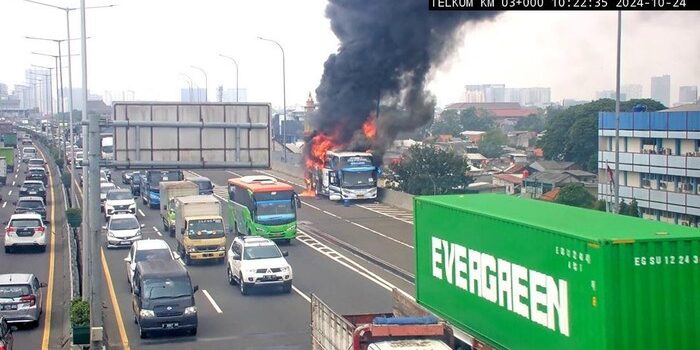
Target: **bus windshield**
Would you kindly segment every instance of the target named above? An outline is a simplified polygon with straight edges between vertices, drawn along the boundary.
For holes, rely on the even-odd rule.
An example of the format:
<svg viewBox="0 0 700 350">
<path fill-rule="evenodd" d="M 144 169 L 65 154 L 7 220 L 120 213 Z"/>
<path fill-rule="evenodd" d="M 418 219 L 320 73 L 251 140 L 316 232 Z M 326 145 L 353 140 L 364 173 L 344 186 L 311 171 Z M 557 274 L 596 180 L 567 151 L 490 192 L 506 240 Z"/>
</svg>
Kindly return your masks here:
<svg viewBox="0 0 700 350">
<path fill-rule="evenodd" d="M 375 186 L 374 170 L 358 171 L 349 171 L 345 170 L 347 171 L 342 171 L 342 186 L 346 188 L 351 188 L 364 187 Z"/>
<path fill-rule="evenodd" d="M 279 225 L 288 223 L 294 221 L 296 216 L 295 208 L 291 199 L 284 199 L 282 200 L 265 200 L 256 202 L 257 206 L 256 215 L 256 222 L 269 225 Z"/>
</svg>

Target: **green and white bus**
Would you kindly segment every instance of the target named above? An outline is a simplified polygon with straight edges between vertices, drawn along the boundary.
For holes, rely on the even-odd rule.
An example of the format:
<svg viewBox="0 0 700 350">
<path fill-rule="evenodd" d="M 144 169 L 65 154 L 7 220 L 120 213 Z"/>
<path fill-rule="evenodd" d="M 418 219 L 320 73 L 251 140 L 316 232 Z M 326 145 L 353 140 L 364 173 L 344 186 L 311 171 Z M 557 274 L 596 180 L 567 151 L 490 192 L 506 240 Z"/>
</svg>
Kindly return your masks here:
<svg viewBox="0 0 700 350">
<path fill-rule="evenodd" d="M 228 180 L 228 192 L 229 198 L 228 202 L 229 212 L 228 218 L 230 227 L 232 227 L 234 234 L 253 235 L 260 236 L 274 240 L 288 242 L 296 237 L 297 223 L 297 209 L 301 207 L 301 201 L 291 185 L 280 182 L 270 176 L 245 176 L 240 178 L 233 178 Z"/>
</svg>

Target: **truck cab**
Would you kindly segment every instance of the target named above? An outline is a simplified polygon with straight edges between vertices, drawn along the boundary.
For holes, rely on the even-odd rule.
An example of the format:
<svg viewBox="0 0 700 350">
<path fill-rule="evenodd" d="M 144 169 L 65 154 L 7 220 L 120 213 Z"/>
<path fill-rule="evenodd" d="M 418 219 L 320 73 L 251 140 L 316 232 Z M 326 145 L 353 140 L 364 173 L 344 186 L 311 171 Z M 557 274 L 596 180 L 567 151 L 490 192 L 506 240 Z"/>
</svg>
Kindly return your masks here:
<svg viewBox="0 0 700 350">
<path fill-rule="evenodd" d="M 219 262 L 224 262 L 226 257 L 226 242 L 224 221 L 221 212 L 221 203 L 213 195 L 180 196 L 174 199 L 175 215 L 175 228 L 178 251 L 187 265 L 191 264 L 193 260 L 213 260 Z"/>
</svg>

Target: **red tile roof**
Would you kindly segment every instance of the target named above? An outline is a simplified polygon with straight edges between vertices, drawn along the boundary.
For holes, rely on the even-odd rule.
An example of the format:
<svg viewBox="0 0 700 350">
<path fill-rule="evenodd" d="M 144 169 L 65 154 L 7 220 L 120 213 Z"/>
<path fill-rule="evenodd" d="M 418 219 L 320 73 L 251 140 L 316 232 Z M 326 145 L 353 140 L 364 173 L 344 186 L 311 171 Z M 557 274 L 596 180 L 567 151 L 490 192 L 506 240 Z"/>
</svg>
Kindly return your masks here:
<svg viewBox="0 0 700 350">
<path fill-rule="evenodd" d="M 499 179 L 505 181 L 515 184 L 520 184 L 524 180 L 520 177 L 510 174 L 495 174 L 494 177 Z"/>
<path fill-rule="evenodd" d="M 559 187 L 555 187 L 550 191 L 543 194 L 539 199 L 541 200 L 553 202 L 557 199 L 558 195 L 559 195 L 560 189 Z"/>
<path fill-rule="evenodd" d="M 496 118 L 523 118 L 528 116 L 532 114 L 536 114 L 538 110 L 534 108 L 518 108 L 516 109 L 497 109 L 489 110 L 490 114 Z"/>
</svg>

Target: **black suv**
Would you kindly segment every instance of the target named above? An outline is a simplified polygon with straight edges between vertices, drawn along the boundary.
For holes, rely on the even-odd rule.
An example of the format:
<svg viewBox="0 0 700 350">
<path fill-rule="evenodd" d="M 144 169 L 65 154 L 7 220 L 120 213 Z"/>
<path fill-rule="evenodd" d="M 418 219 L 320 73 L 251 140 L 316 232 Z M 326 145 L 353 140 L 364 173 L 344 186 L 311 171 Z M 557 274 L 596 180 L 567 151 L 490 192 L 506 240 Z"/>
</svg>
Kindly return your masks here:
<svg viewBox="0 0 700 350">
<path fill-rule="evenodd" d="M 47 174 L 45 169 L 43 168 L 36 167 L 32 167 L 28 169 L 27 174 L 25 178 L 25 180 L 37 180 L 42 181 L 46 186 L 48 179 Z"/>
<path fill-rule="evenodd" d="M 46 190 L 45 186 L 43 182 L 39 180 L 26 180 L 21 187 L 19 191 L 19 197 L 36 196 L 42 197 L 43 200 L 46 201 Z"/>
<path fill-rule="evenodd" d="M 47 213 L 44 201 L 41 197 L 30 196 L 28 197 L 22 197 L 15 203 L 16 207 L 14 212 L 15 214 L 30 213 L 36 213 L 41 215 L 43 221 L 47 222 Z"/>
<path fill-rule="evenodd" d="M 141 195 L 140 194 L 140 184 L 142 179 L 142 175 L 141 171 L 137 171 L 132 173 L 132 175 L 130 183 L 130 187 L 132 195 L 137 196 Z"/>
</svg>

